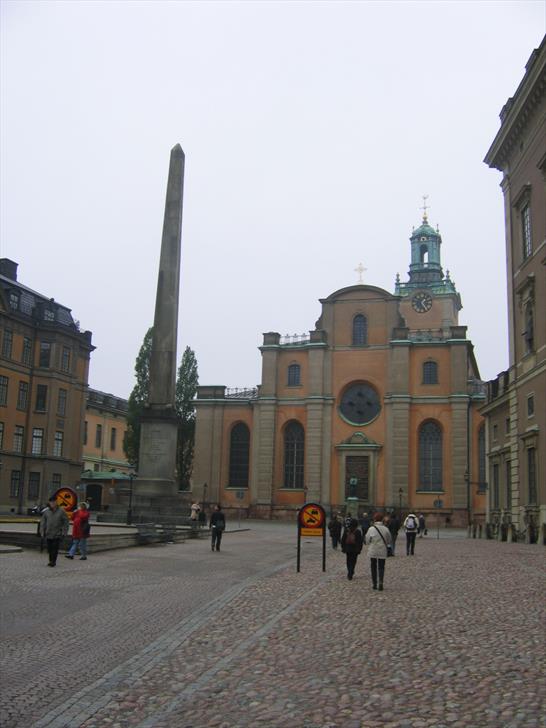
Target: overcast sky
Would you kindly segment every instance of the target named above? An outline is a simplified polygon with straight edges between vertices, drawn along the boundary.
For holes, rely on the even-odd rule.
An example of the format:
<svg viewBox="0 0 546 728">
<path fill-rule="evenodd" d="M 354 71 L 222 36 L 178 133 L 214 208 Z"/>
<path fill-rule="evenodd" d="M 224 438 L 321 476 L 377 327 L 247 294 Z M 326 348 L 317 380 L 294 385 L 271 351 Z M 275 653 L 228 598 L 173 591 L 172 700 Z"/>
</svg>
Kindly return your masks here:
<svg viewBox="0 0 546 728">
<path fill-rule="evenodd" d="M 94 332 L 89 386 L 126 397 L 134 385 L 134 361 L 146 330 L 152 323 L 170 148 L 179 141 L 186 155 L 178 358 L 187 344 L 196 351 L 201 385 L 253 386 L 260 381 L 262 332 L 299 333 L 310 331 L 321 312 L 318 299 L 357 281 L 356 266 L 363 262 L 366 282 L 392 292 L 397 271 L 407 280 L 412 226 L 420 224 L 422 195 L 428 194 L 430 222 L 441 227 L 443 269 L 449 269 L 463 300 L 460 322 L 468 326 L 483 380 L 507 368 L 506 281 L 501 176 L 482 161 L 499 127 L 498 113 L 519 84 L 532 49 L 539 45 L 545 30 L 545 2 L 188 2 L 1 2 L 1 255 L 19 262 L 19 281 L 71 308 L 83 328 Z"/>
</svg>

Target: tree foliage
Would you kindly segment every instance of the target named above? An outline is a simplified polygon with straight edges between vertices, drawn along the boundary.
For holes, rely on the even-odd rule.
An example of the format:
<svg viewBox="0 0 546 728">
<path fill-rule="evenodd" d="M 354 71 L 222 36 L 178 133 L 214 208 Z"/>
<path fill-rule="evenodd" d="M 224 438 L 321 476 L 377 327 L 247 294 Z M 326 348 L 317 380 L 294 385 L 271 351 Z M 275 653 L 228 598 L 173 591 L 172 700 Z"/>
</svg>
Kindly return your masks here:
<svg viewBox="0 0 546 728">
<path fill-rule="evenodd" d="M 135 372 L 136 382 L 128 401 L 127 429 L 123 445 L 127 459 L 134 467 L 138 468 L 141 422 L 141 417 L 148 398 L 150 379 L 150 364 L 152 348 L 153 327 L 150 327 L 145 336 L 135 363 Z"/>
<path fill-rule="evenodd" d="M 196 395 L 198 383 L 198 372 L 197 361 L 193 350 L 188 345 L 183 354 L 177 377 L 175 399 L 175 406 L 178 422 L 177 455 L 177 474 L 178 486 L 180 490 L 189 490 L 193 464 L 194 443 L 195 435 L 195 407 L 193 401 Z"/>
</svg>

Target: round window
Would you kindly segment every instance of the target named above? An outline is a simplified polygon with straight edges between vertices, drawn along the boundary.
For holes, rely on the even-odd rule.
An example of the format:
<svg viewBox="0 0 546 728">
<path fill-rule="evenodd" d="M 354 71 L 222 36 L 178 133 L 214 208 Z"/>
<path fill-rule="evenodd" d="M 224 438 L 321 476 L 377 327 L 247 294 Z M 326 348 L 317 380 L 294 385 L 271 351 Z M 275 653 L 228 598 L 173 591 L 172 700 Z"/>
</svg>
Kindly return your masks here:
<svg viewBox="0 0 546 728">
<path fill-rule="evenodd" d="M 379 414 L 381 407 L 379 397 L 375 389 L 371 385 L 364 383 L 360 383 L 349 386 L 345 391 L 341 399 L 340 408 L 340 412 L 345 419 L 352 424 L 361 425 L 369 423 Z"/>
</svg>

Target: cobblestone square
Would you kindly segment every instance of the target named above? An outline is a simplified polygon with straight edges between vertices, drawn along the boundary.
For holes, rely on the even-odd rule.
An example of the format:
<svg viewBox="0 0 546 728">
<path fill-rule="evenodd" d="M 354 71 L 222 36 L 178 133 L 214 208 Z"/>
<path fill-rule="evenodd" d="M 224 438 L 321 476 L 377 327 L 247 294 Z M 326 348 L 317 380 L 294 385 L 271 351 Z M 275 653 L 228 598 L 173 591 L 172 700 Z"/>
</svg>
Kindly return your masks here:
<svg viewBox="0 0 546 728">
<path fill-rule="evenodd" d="M 322 573 L 319 539 L 303 542 L 302 571 L 296 574 L 295 526 L 254 522 L 249 531 L 226 534 L 221 553 L 212 553 L 207 541 L 99 553 L 82 564 L 60 558 L 56 570 L 45 569 L 45 555 L 31 552 L 2 555 L 2 676 L 1 725 L 5 728 L 126 728 L 292 726 L 304 728 L 449 728 L 539 728 L 546 725 L 546 664 L 545 555 L 543 547 L 466 539 L 461 532 L 418 539 L 415 557 L 406 557 L 399 539 L 397 556 L 387 561 L 384 593 L 372 591 L 365 552 L 359 559 L 354 581 L 346 580 L 343 555 L 328 548 L 326 573 Z"/>
</svg>

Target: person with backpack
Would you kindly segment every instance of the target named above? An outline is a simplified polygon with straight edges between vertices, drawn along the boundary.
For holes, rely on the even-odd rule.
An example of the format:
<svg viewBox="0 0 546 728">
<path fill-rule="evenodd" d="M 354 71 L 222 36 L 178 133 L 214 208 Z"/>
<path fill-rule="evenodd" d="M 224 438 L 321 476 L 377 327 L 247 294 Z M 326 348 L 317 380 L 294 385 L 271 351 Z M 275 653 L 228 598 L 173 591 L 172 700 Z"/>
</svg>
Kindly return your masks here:
<svg viewBox="0 0 546 728">
<path fill-rule="evenodd" d="M 72 561 L 79 548 L 80 556 L 80 560 L 87 560 L 87 540 L 90 534 L 90 525 L 89 521 L 90 515 L 87 502 L 80 502 L 76 512 L 73 517 L 72 543 L 68 553 L 64 556 Z"/>
<path fill-rule="evenodd" d="M 388 521 L 385 525 L 386 525 L 390 533 L 392 542 L 392 555 L 395 556 L 395 547 L 399 529 L 400 529 L 400 520 L 394 511 L 390 515 Z"/>
<path fill-rule="evenodd" d="M 418 529 L 418 520 L 416 514 L 411 513 L 405 518 L 403 526 L 406 533 L 406 555 L 414 555 L 415 543 L 417 533 Z"/>
<path fill-rule="evenodd" d="M 361 553 L 363 545 L 363 538 L 362 533 L 358 527 L 358 520 L 351 518 L 348 525 L 344 530 L 341 540 L 341 545 L 342 551 L 346 554 L 347 574 L 348 581 L 353 579 L 358 556 Z"/>
<path fill-rule="evenodd" d="M 212 551 L 219 551 L 223 533 L 226 525 L 224 512 L 223 514 L 220 504 L 216 504 L 210 519 L 209 526 L 211 530 L 212 537 L 211 546 Z"/>
<path fill-rule="evenodd" d="M 365 536 L 365 541 L 368 546 L 368 555 L 370 559 L 371 574 L 372 580 L 372 588 L 375 590 L 383 591 L 383 586 L 385 570 L 385 561 L 389 553 L 389 548 L 391 548 L 391 535 L 388 528 L 382 523 L 382 515 L 378 512 L 373 515 L 373 522 Z"/>
</svg>

